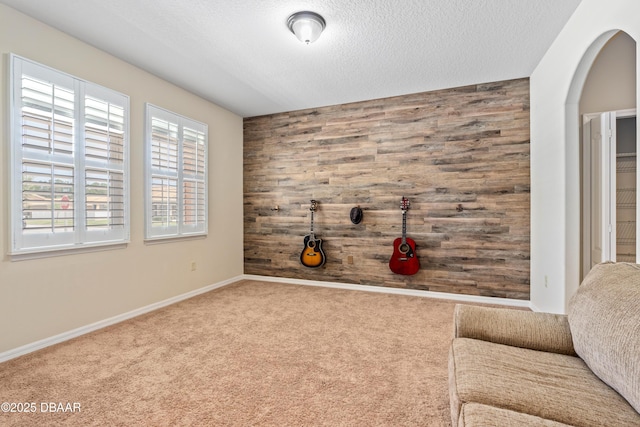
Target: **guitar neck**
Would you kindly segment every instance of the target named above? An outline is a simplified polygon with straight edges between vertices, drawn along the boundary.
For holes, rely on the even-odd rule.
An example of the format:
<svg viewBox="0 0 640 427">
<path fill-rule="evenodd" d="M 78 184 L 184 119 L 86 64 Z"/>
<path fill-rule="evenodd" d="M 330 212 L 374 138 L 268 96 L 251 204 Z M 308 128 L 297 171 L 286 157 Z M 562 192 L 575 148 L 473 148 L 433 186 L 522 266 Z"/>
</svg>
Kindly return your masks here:
<svg viewBox="0 0 640 427">
<path fill-rule="evenodd" d="M 317 207 L 317 201 L 312 199 L 311 201 L 310 199 L 310 210 L 311 214 L 310 225 L 310 234 L 309 234 L 312 239 L 315 239 L 314 233 L 313 228 L 314 230 L 314 213 Z"/>
<path fill-rule="evenodd" d="M 310 232 L 311 237 L 312 236 L 314 235 L 313 231 L 314 227 L 314 213 L 315 212 L 311 211 Z"/>
<path fill-rule="evenodd" d="M 403 213 L 402 226 L 402 244 L 406 244 L 406 210 L 403 210 L 402 213 Z"/>
</svg>

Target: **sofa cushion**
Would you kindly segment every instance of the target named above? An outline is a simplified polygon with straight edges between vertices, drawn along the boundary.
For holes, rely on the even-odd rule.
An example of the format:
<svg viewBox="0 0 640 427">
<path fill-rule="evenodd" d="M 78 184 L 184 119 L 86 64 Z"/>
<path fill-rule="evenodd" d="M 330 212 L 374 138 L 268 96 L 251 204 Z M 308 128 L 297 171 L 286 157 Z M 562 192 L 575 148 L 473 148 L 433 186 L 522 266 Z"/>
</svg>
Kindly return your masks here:
<svg viewBox="0 0 640 427">
<path fill-rule="evenodd" d="M 568 315 L 575 351 L 599 378 L 619 392 L 640 413 L 640 266 L 636 264 L 620 263 L 603 263 L 594 266 L 570 301 Z"/>
<path fill-rule="evenodd" d="M 572 339 L 567 316 L 562 315 L 505 308 L 487 307 L 462 304 L 456 304 L 454 311 L 454 337 L 474 338 L 497 343 L 543 351 L 547 351 L 575 356 Z"/>
<path fill-rule="evenodd" d="M 460 427 L 464 426 L 501 427 L 519 427 L 523 426 L 532 427 L 571 427 L 566 424 L 557 422 L 518 412 L 503 409 L 491 406 L 474 403 L 466 403 L 462 407 L 458 424 Z"/>
<path fill-rule="evenodd" d="M 466 403 L 479 403 L 575 426 L 640 426 L 640 415 L 621 396 L 595 376 L 579 357 L 514 347 L 466 338 L 455 338 L 450 349 L 449 374 L 449 384 L 452 421 L 459 419 L 461 407 Z"/>
</svg>

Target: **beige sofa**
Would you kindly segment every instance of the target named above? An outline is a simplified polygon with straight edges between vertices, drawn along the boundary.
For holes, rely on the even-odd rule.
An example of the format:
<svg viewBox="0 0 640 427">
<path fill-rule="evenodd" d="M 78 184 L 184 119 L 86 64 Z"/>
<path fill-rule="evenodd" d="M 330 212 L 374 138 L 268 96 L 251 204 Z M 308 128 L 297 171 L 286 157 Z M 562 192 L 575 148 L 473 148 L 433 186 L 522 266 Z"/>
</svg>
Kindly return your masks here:
<svg viewBox="0 0 640 427">
<path fill-rule="evenodd" d="M 640 426 L 640 265 L 621 263 L 602 263 L 593 268 L 570 301 L 568 316 L 511 309 L 458 305 L 455 310 L 455 329 L 449 357 L 449 384 L 452 425 L 457 426 Z"/>
</svg>

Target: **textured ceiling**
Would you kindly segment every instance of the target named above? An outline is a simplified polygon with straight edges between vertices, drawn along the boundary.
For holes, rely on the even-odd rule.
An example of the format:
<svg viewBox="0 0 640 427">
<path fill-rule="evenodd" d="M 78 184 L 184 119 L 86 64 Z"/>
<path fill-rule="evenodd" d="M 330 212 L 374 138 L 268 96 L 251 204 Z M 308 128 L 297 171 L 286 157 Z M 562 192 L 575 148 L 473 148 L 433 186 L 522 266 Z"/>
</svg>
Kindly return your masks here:
<svg viewBox="0 0 640 427">
<path fill-rule="evenodd" d="M 244 117 L 296 110 L 529 76 L 581 0 L 214 0 L 0 0 L 1 2 L 203 97 Z M 327 27 L 318 41 L 308 46 L 301 43 L 289 32 L 286 22 L 289 15 L 300 10 L 313 10 L 326 18 Z"/>
</svg>

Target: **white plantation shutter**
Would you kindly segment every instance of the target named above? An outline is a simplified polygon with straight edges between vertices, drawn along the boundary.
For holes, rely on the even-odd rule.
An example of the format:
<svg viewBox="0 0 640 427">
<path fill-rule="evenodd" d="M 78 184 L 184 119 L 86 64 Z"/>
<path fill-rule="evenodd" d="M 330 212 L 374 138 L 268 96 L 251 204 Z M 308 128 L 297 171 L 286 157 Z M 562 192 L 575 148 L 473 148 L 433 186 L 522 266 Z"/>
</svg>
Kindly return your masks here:
<svg viewBox="0 0 640 427">
<path fill-rule="evenodd" d="M 205 223 L 205 175 L 206 170 L 205 165 L 206 161 L 205 154 L 206 150 L 205 137 L 205 133 L 185 126 L 183 133 L 183 154 L 182 158 L 183 190 L 183 222 L 185 229 L 189 229 L 195 231 L 199 230 Z"/>
<path fill-rule="evenodd" d="M 66 232 L 73 232 L 75 221 L 73 212 L 74 194 L 74 168 L 70 166 L 33 162 L 25 159 L 22 163 L 22 213 L 23 223 L 22 227 L 24 235 L 32 235 L 36 236 L 43 233 L 52 233 L 61 235 Z"/>
<path fill-rule="evenodd" d="M 12 235 L 11 254 L 18 254 L 125 242 L 128 237 L 128 209 L 127 205 L 128 183 L 128 97 L 11 54 L 11 213 Z"/>
<path fill-rule="evenodd" d="M 127 213 L 125 203 L 126 190 L 125 167 L 126 118 L 124 105 L 101 88 L 88 86 L 85 93 L 84 112 L 84 161 L 86 167 L 84 177 L 84 205 L 85 227 L 88 241 L 99 241 L 107 238 L 120 239 L 125 237 Z"/>
<path fill-rule="evenodd" d="M 146 210 L 146 239 L 160 239 L 207 234 L 207 152 L 208 130 L 206 125 L 152 105 L 146 104 L 146 184 L 145 188 Z"/>
<path fill-rule="evenodd" d="M 73 244 L 76 221 L 73 208 L 75 183 L 74 143 L 73 137 L 76 132 L 75 103 L 77 88 L 73 79 L 45 69 L 41 70 L 29 63 L 25 62 L 14 60 L 13 91 L 12 151 L 17 153 L 12 162 L 12 222 L 14 234 L 12 251 L 16 252 L 28 248 Z"/>
<path fill-rule="evenodd" d="M 171 116 L 157 110 L 153 115 L 149 116 L 150 128 L 147 132 L 150 152 L 150 175 L 146 178 L 151 180 L 151 192 L 147 197 L 151 203 L 151 212 L 147 212 L 147 220 L 151 222 L 147 226 L 147 237 L 156 236 L 172 236 L 178 234 L 178 181 L 179 125 L 173 121 Z"/>
</svg>

